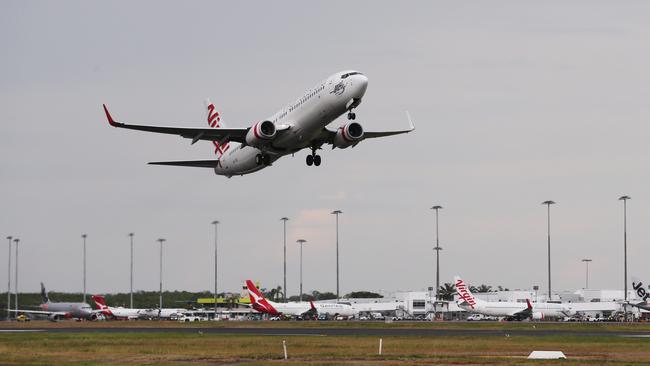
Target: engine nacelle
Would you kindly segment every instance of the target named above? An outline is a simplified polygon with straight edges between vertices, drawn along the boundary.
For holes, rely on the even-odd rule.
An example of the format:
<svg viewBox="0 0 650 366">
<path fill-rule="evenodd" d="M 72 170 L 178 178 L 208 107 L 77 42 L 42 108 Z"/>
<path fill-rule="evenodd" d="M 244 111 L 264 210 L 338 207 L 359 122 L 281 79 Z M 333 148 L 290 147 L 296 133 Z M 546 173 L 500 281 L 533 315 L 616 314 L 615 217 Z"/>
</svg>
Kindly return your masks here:
<svg viewBox="0 0 650 366">
<path fill-rule="evenodd" d="M 260 147 L 268 145 L 276 136 L 276 128 L 273 122 L 269 121 L 262 121 L 255 124 L 248 132 L 245 139 L 247 144 L 254 147 Z"/>
<path fill-rule="evenodd" d="M 48 315 L 48 321 L 56 322 L 61 320 L 66 317 L 65 316 L 60 314 L 52 314 Z"/>
<path fill-rule="evenodd" d="M 364 131 L 362 127 L 359 123 L 355 122 L 349 122 L 344 126 L 340 127 L 337 131 L 333 143 L 334 147 L 342 148 L 346 148 L 355 144 L 362 140 L 364 135 Z"/>
<path fill-rule="evenodd" d="M 531 317 L 533 321 L 534 320 L 543 320 L 544 318 L 544 314 L 541 312 L 534 312 Z"/>
</svg>

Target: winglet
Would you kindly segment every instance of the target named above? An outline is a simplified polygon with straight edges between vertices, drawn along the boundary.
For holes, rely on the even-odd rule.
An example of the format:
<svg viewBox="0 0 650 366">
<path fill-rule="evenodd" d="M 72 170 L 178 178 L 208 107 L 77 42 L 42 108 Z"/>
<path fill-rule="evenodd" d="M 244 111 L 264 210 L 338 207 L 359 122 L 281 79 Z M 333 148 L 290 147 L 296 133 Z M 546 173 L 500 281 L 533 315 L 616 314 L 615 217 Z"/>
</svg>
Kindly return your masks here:
<svg viewBox="0 0 650 366">
<path fill-rule="evenodd" d="M 107 118 L 110 125 L 114 127 L 119 127 L 119 123 L 118 123 L 115 121 L 114 121 L 107 108 L 105 104 L 103 104 L 103 108 L 105 112 Z"/>
<path fill-rule="evenodd" d="M 310 301 L 310 309 L 312 310 L 316 310 L 316 309 L 314 305 L 313 301 Z"/>
<path fill-rule="evenodd" d="M 410 113 L 407 110 L 406 113 L 409 124 L 410 131 L 416 130 L 415 129 L 415 127 L 411 119 Z"/>
</svg>

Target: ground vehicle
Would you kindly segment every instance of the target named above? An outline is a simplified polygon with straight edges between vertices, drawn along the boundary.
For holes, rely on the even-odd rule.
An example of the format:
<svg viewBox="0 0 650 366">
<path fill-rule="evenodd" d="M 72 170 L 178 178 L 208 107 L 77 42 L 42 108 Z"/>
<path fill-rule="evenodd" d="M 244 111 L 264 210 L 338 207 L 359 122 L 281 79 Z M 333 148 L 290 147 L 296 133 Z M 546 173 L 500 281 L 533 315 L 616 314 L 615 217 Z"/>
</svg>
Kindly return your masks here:
<svg viewBox="0 0 650 366">
<path fill-rule="evenodd" d="M 30 318 L 23 314 L 16 316 L 16 320 L 20 322 L 26 322 L 31 320 Z"/>
<path fill-rule="evenodd" d="M 204 316 L 202 314 L 190 312 L 186 312 L 182 314 L 181 314 L 177 317 L 177 321 L 182 322 L 190 322 L 205 321 L 209 320 Z"/>
</svg>

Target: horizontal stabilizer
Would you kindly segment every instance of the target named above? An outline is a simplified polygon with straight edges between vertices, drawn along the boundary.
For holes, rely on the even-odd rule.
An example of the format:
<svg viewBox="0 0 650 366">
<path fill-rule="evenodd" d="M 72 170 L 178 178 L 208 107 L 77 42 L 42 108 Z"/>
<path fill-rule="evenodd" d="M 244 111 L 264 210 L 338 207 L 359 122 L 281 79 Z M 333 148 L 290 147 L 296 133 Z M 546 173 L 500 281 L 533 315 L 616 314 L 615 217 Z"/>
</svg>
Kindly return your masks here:
<svg viewBox="0 0 650 366">
<path fill-rule="evenodd" d="M 194 160 L 192 161 L 176 161 L 154 162 L 150 162 L 147 164 L 154 165 L 162 165 L 179 166 L 192 167 L 211 168 L 215 168 L 219 162 L 219 160 Z"/>
</svg>

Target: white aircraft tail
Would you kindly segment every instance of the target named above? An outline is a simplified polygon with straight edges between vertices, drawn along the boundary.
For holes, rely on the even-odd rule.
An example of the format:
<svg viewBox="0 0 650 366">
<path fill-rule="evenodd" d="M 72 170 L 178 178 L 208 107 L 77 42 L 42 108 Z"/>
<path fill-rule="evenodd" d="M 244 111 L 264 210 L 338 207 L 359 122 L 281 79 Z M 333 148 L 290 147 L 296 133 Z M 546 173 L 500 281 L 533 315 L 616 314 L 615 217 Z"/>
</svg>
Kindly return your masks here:
<svg viewBox="0 0 650 366">
<path fill-rule="evenodd" d="M 216 109 L 213 103 L 211 103 L 209 99 L 205 99 L 206 115 L 206 119 L 209 126 L 215 128 L 226 128 L 225 123 L 222 119 L 220 113 Z M 221 141 L 213 141 L 214 148 L 215 148 L 214 152 L 217 156 L 218 160 L 230 147 L 230 143 Z"/>
<path fill-rule="evenodd" d="M 459 302 L 464 302 L 473 309 L 477 305 L 482 301 L 474 297 L 470 290 L 468 285 L 458 276 L 455 276 L 454 279 L 456 289 L 459 295 Z"/>
</svg>

